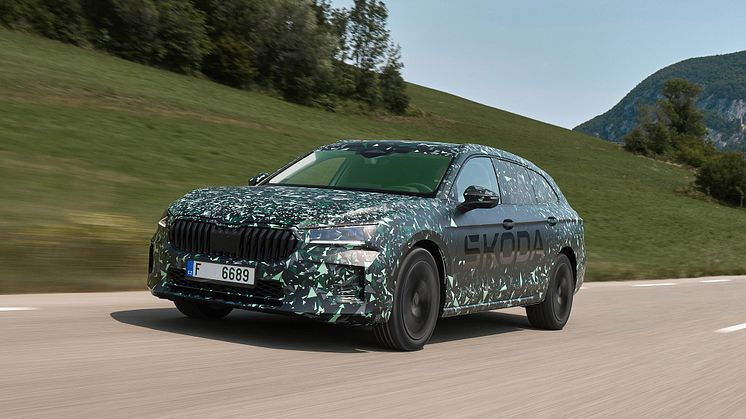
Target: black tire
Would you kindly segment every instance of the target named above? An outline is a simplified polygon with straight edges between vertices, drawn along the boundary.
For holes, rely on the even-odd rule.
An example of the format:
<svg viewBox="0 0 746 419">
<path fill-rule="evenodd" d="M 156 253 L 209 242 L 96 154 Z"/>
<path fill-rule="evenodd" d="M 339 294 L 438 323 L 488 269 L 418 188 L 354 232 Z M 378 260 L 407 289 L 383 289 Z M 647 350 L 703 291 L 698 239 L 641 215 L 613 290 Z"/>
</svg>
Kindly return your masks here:
<svg viewBox="0 0 746 419">
<path fill-rule="evenodd" d="M 555 260 L 551 273 L 550 279 L 546 294 L 545 299 L 542 303 L 525 307 L 528 319 L 531 325 L 537 328 L 551 330 L 561 330 L 566 324 L 569 319 L 573 300 L 575 283 L 573 269 L 569 260 L 566 255 L 560 254 Z"/>
<path fill-rule="evenodd" d="M 178 310 L 187 317 L 194 318 L 215 320 L 224 318 L 233 310 L 232 307 L 223 306 L 215 304 L 192 302 L 193 301 L 176 300 L 174 303 Z"/>
<path fill-rule="evenodd" d="M 438 319 L 440 308 L 440 283 L 437 266 L 432 256 L 427 250 L 420 248 L 415 248 L 407 255 L 403 261 L 396 279 L 396 288 L 391 316 L 386 323 L 374 325 L 373 332 L 378 342 L 383 346 L 402 351 L 412 351 L 421 349 L 431 337 Z"/>
</svg>

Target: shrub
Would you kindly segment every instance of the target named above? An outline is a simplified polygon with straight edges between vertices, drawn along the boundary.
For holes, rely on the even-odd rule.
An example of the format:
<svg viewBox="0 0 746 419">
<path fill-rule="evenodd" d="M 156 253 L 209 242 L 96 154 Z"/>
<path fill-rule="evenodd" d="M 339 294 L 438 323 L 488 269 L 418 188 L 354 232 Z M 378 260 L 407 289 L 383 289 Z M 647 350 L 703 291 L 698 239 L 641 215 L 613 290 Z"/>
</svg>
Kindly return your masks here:
<svg viewBox="0 0 746 419">
<path fill-rule="evenodd" d="M 683 135 L 678 137 L 676 140 L 677 148 L 677 153 L 675 160 L 693 167 L 700 167 L 716 154 L 716 151 L 713 145 L 694 136 Z"/>
<path fill-rule="evenodd" d="M 624 149 L 630 152 L 642 155 L 649 156 L 653 153 L 650 149 L 650 142 L 646 135 L 645 131 L 641 127 L 637 126 L 624 137 Z"/>
<path fill-rule="evenodd" d="M 722 153 L 704 163 L 697 173 L 696 182 L 697 186 L 706 193 L 719 200 L 730 203 L 742 205 L 744 194 L 746 190 L 746 160 L 743 154 L 734 152 L 730 153 Z"/>
</svg>

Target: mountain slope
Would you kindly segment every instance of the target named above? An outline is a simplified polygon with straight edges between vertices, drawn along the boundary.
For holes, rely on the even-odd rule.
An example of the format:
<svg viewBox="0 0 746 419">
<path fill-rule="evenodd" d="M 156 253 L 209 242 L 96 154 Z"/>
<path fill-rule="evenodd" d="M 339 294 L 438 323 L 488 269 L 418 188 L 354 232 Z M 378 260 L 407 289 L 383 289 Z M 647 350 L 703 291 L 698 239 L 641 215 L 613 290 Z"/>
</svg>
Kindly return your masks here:
<svg viewBox="0 0 746 419">
<path fill-rule="evenodd" d="M 414 105 L 425 113 L 418 118 L 338 114 L 292 104 L 254 92 L 236 90 L 210 82 L 154 69 L 98 53 L 14 32 L 0 31 L 0 239 L 0 292 L 121 289 L 143 288 L 147 261 L 147 247 L 157 219 L 168 203 L 191 189 L 210 185 L 243 184 L 258 171 L 271 171 L 308 149 L 343 138 L 401 138 L 480 143 L 505 149 L 528 158 L 550 172 L 586 222 L 589 257 L 588 280 L 687 276 L 746 272 L 746 240 L 741 240 L 746 223 L 743 211 L 693 199 L 675 191 L 690 183 L 691 171 L 622 152 L 616 145 L 416 85 L 408 87 Z"/>
<path fill-rule="evenodd" d="M 619 142 L 636 124 L 637 111 L 640 105 L 654 104 L 665 81 L 672 78 L 683 78 L 704 87 L 696 105 L 705 113 L 709 139 L 720 149 L 746 150 L 746 136 L 744 136 L 744 116 L 746 112 L 746 51 L 728 54 L 688 59 L 661 69 L 641 82 L 610 110 L 578 126 L 574 130 L 605 139 Z"/>
</svg>

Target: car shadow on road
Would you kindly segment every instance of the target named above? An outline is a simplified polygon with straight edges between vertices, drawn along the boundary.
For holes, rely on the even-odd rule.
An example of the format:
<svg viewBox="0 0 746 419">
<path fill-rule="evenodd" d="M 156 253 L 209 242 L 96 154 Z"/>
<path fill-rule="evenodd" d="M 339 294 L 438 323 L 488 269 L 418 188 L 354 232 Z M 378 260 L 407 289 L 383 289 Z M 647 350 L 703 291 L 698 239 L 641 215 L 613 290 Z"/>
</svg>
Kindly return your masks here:
<svg viewBox="0 0 746 419">
<path fill-rule="evenodd" d="M 236 310 L 224 319 L 215 321 L 186 318 L 174 308 L 153 308 L 111 312 L 112 318 L 122 323 L 165 332 L 234 343 L 279 349 L 319 352 L 334 352 L 347 353 L 385 351 L 375 341 L 369 327 L 340 326 L 301 318 Z M 433 336 L 428 345 L 478 337 L 495 335 L 530 328 L 525 316 L 501 312 L 485 312 L 464 316 L 440 319 Z"/>
</svg>

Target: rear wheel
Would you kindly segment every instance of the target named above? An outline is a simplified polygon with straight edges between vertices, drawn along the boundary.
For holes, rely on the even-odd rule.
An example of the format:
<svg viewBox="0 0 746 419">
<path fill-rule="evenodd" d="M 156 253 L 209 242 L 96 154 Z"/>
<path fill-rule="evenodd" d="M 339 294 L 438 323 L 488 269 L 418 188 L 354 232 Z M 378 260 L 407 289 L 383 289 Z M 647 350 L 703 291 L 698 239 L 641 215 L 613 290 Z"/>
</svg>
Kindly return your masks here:
<svg viewBox="0 0 746 419">
<path fill-rule="evenodd" d="M 440 307 L 440 286 L 437 266 L 431 254 L 426 249 L 416 248 L 406 256 L 399 271 L 391 316 L 386 323 L 374 325 L 374 334 L 381 345 L 399 350 L 410 351 L 421 349 L 430 338 L 436 325 Z"/>
<path fill-rule="evenodd" d="M 187 317 L 205 319 L 220 319 L 226 317 L 232 310 L 233 308 L 209 303 L 200 303 L 182 300 L 176 300 L 174 303 L 178 310 Z"/>
<path fill-rule="evenodd" d="M 552 330 L 559 330 L 563 328 L 568 321 L 571 311 L 574 293 L 574 279 L 573 270 L 569 260 L 566 255 L 560 254 L 556 259 L 550 275 L 550 280 L 545 299 L 542 303 L 526 307 L 526 311 L 528 319 L 531 325 L 538 328 Z"/>
</svg>

